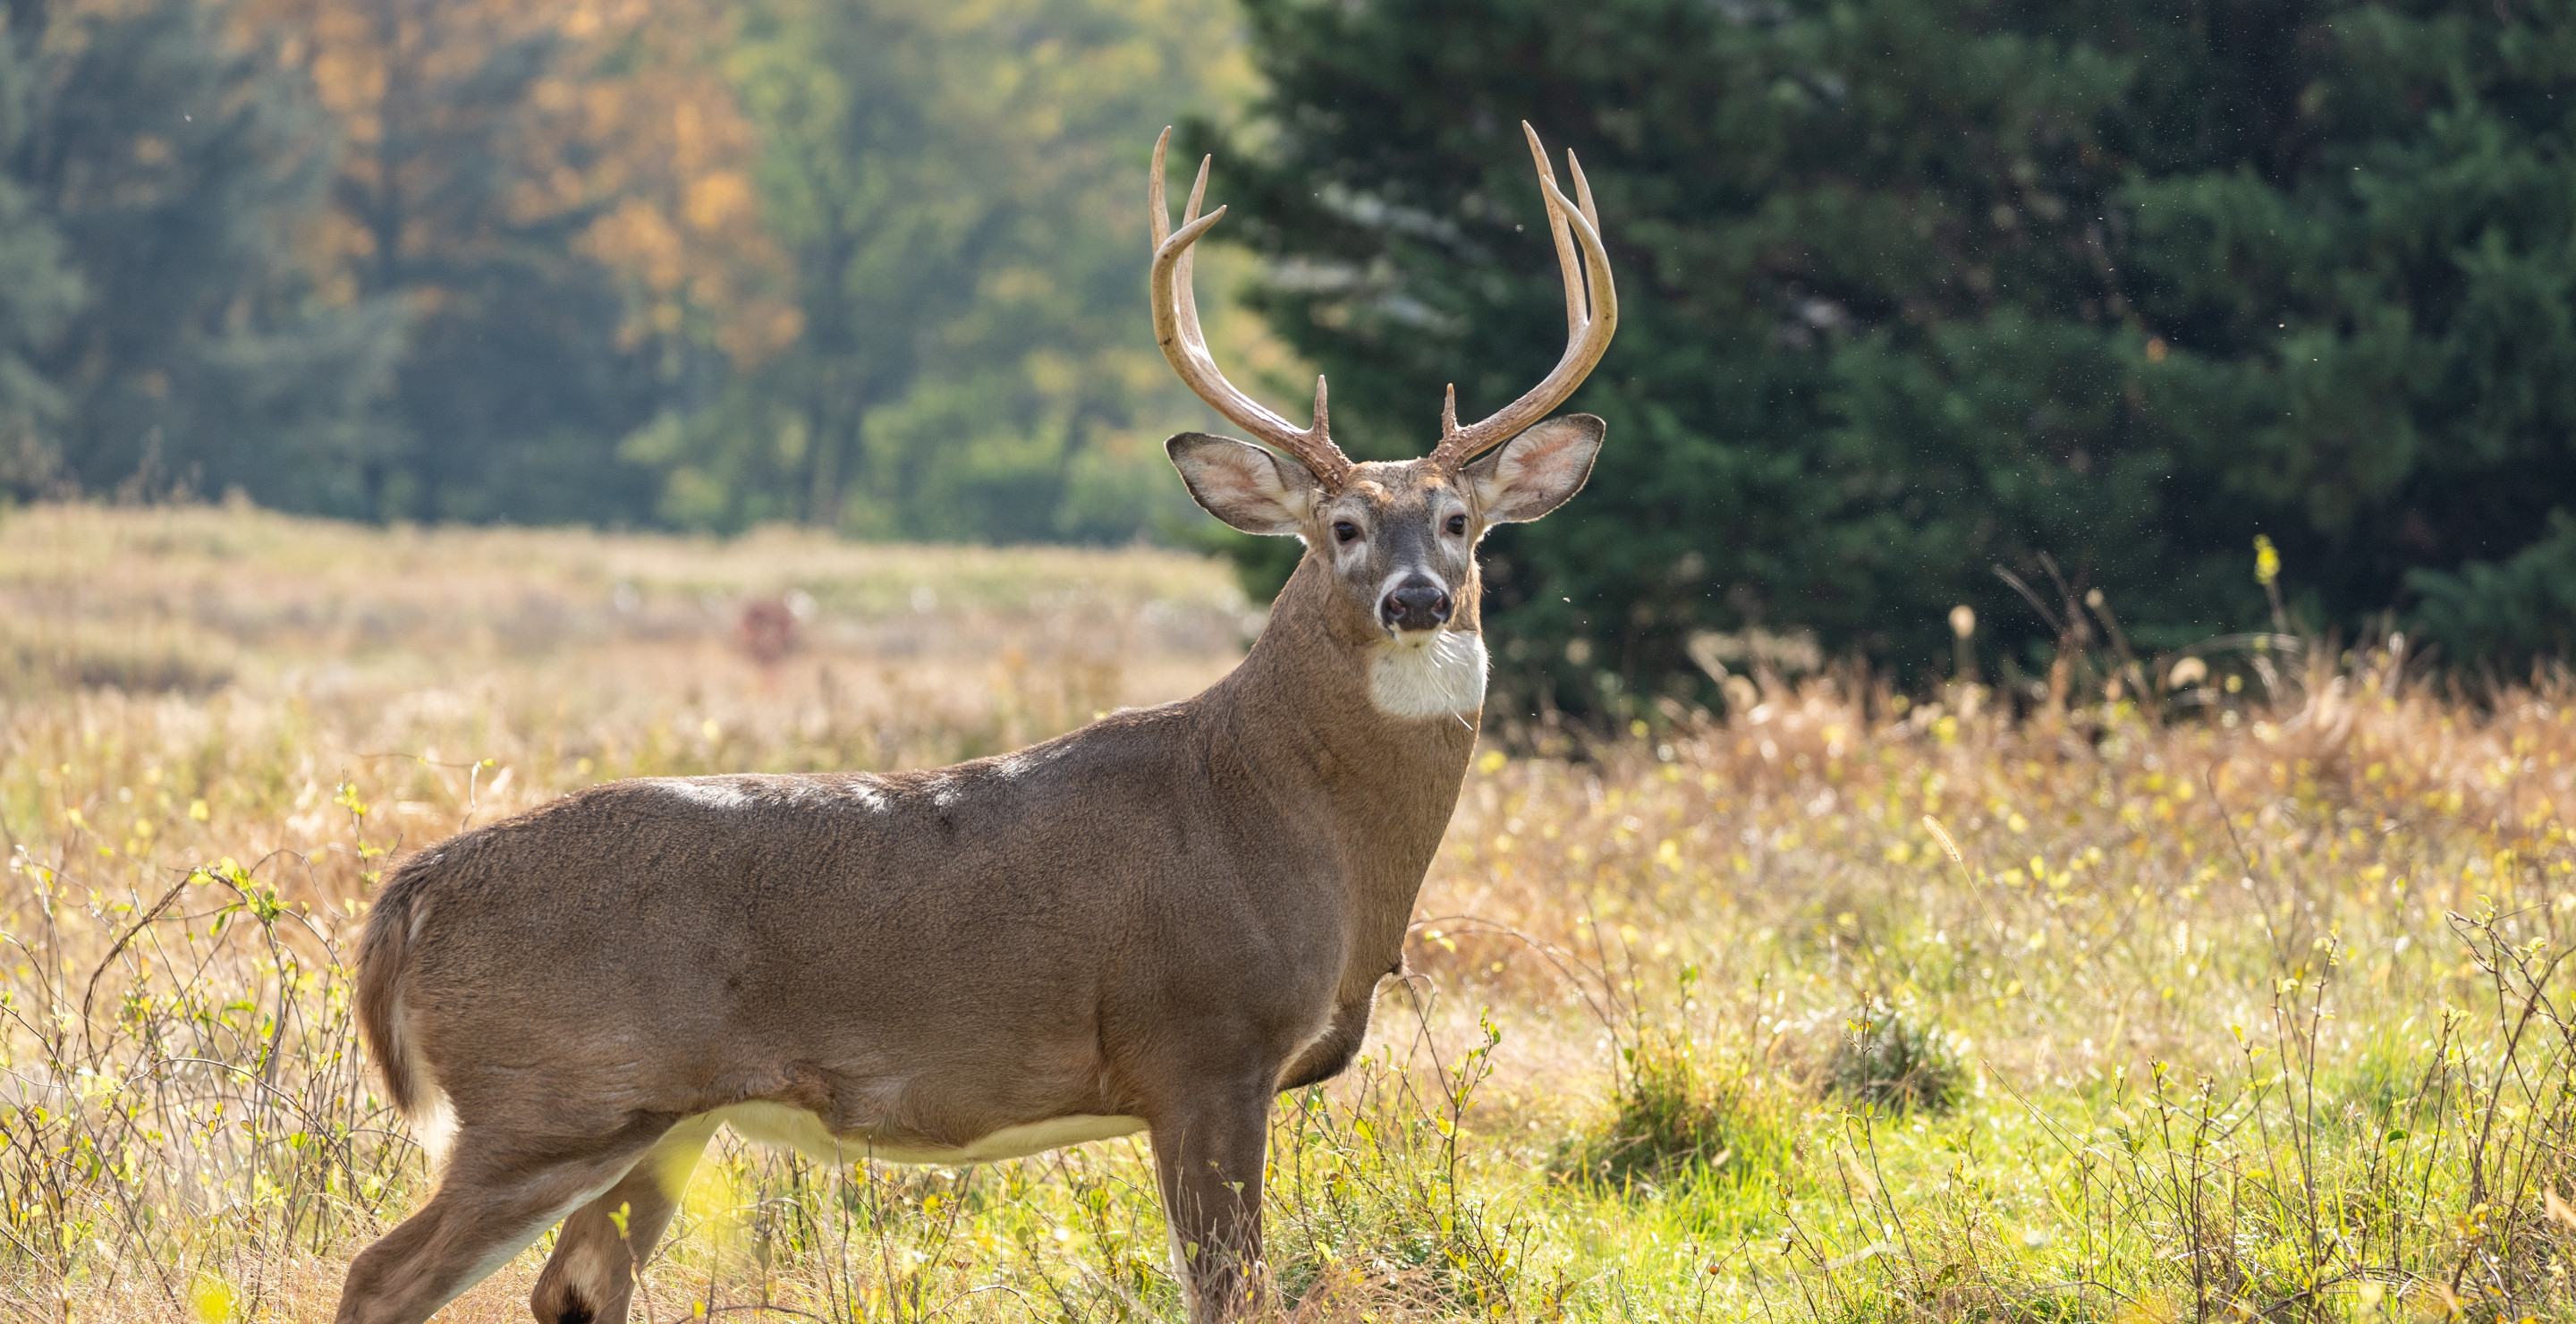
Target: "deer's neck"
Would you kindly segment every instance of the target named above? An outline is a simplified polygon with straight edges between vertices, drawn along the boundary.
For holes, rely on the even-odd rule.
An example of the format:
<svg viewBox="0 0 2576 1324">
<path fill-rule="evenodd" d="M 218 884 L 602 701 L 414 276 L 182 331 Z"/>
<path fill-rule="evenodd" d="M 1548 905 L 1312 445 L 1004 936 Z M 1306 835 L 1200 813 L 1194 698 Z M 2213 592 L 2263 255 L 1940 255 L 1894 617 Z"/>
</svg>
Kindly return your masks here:
<svg viewBox="0 0 2576 1324">
<path fill-rule="evenodd" d="M 1210 754 L 1219 766 L 1240 765 L 1273 809 L 1320 837 L 1338 860 L 1360 912 L 1400 930 L 1455 807 L 1477 734 L 1478 713 L 1471 707 L 1419 717 L 1389 712 L 1371 686 L 1384 683 L 1384 632 L 1338 608 L 1327 568 L 1310 555 L 1279 594 L 1262 635 L 1238 669 L 1206 694 Z"/>
</svg>

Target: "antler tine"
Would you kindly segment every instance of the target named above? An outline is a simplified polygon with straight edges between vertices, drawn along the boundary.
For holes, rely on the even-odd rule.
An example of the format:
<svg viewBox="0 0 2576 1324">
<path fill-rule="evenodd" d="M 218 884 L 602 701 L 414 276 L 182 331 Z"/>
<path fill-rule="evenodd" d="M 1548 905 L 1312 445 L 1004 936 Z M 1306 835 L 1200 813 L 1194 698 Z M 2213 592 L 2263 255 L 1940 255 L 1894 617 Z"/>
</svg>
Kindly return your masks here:
<svg viewBox="0 0 2576 1324">
<path fill-rule="evenodd" d="M 1569 341 L 1578 336 L 1588 315 L 1588 303 L 1582 282 L 1581 267 L 1569 224 L 1563 212 L 1543 197 L 1565 287 L 1567 330 Z M 1555 185 L 1556 176 L 1534 129 L 1525 120 L 1523 127 L 1540 176 L 1547 186 Z"/>
<path fill-rule="evenodd" d="M 1180 325 L 1189 343 L 1206 352 L 1206 342 L 1195 300 L 1194 269 L 1195 249 L 1193 245 L 1181 254 L 1175 274 Z M 1183 222 L 1185 226 L 1198 217 L 1213 159 L 1212 154 L 1204 156 L 1183 212 Z"/>
<path fill-rule="evenodd" d="M 1453 469 L 1533 425 L 1570 396 L 1606 352 L 1617 324 L 1617 299 L 1589 189 L 1578 162 L 1568 155 L 1581 203 L 1568 199 L 1559 187 L 1536 136 L 1524 122 L 1538 165 L 1541 189 L 1557 244 L 1568 306 L 1569 342 L 1556 367 L 1536 386 L 1501 411 L 1473 425 L 1459 427 L 1454 420 L 1454 386 L 1443 416 L 1443 436 L 1431 458 Z M 1576 262 L 1577 247 L 1583 256 L 1579 269 Z"/>
<path fill-rule="evenodd" d="M 1165 159 L 1171 131 L 1167 128 L 1156 144 L 1149 195 L 1155 250 L 1148 280 L 1156 342 L 1177 374 L 1209 406 L 1259 441 L 1294 457 L 1328 485 L 1338 487 L 1347 479 L 1353 465 L 1329 437 L 1324 378 L 1318 377 L 1313 425 L 1301 430 L 1234 387 L 1216 366 L 1206 346 L 1195 303 L 1191 261 L 1194 244 L 1226 213 L 1223 205 L 1199 217 L 1210 162 L 1204 160 L 1179 229 L 1171 230 L 1165 186 Z"/>
<path fill-rule="evenodd" d="M 1573 149 L 1569 148 L 1567 152 L 1569 171 L 1576 189 L 1576 204 L 1597 240 L 1600 233 L 1600 222 L 1587 178 Z M 1589 317 L 1594 299 L 1589 290 L 1589 281 L 1587 277 L 1586 316 Z M 1560 253 L 1561 268 L 1565 264 Z"/>
<path fill-rule="evenodd" d="M 1152 244 L 1157 252 L 1168 238 L 1171 230 L 1166 191 L 1166 155 L 1172 131 L 1168 125 L 1158 138 L 1153 154 L 1149 186 L 1149 225 Z"/>
<path fill-rule="evenodd" d="M 1569 169 L 1575 183 L 1577 202 L 1584 217 L 1592 226 L 1597 234 L 1601 228 L 1593 196 L 1586 176 L 1574 151 L 1569 148 L 1568 153 Z"/>
</svg>

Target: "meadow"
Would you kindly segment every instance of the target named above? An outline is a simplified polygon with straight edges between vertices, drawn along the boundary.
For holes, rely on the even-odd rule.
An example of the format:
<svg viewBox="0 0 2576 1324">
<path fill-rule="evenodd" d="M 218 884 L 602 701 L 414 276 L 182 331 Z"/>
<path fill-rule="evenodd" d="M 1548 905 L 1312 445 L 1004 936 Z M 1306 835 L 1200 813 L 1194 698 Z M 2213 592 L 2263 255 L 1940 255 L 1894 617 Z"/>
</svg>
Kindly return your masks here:
<svg viewBox="0 0 2576 1324">
<path fill-rule="evenodd" d="M 1626 732 L 1480 750 L 1365 1056 L 1344 1078 L 1278 1101 L 1268 1208 L 1274 1311 L 1308 1320 L 2504 1320 L 2576 1318 L 2576 1016 L 2563 975 L 2576 917 L 2576 690 L 2560 679 L 2463 687 L 2389 639 L 2233 653 L 2030 696 L 1964 683 L 1903 695 L 1855 670 L 1731 678 L 1723 713 L 1672 708 Z M 379 1097 L 350 1022 L 344 965 L 373 884 L 401 853 L 595 781 L 628 775 L 914 766 L 1000 752 L 1123 706 L 1183 697 L 1227 670 L 1260 624 L 1220 566 L 1168 552 L 876 547 L 771 531 L 727 542 L 560 532 L 364 529 L 228 508 L 27 507 L 0 520 L 0 1313 L 32 1320 L 325 1320 L 346 1258 L 422 1197 L 421 1151 Z M 1143 1138 L 966 1171 L 825 1165 L 719 1142 L 638 1305 L 651 1320 L 1131 1320 L 1177 1313 Z M 543 1242 L 442 1317 L 521 1320 Z M 797 620 L 798 647 L 764 661 L 740 637 L 745 607 L 774 601 Z"/>
</svg>

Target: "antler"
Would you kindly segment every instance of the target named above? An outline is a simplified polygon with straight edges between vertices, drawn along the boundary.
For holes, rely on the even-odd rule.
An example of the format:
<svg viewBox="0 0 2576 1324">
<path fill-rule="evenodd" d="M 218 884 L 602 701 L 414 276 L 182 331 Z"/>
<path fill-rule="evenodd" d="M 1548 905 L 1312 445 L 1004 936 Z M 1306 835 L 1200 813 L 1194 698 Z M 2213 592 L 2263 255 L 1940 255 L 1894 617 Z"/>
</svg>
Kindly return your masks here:
<svg viewBox="0 0 2576 1324">
<path fill-rule="evenodd" d="M 1202 218 L 1198 213 L 1212 158 L 1203 159 L 1178 232 L 1171 229 L 1166 196 L 1165 161 L 1171 130 L 1166 127 L 1155 148 L 1149 194 L 1154 252 L 1149 284 L 1155 335 L 1164 355 L 1184 382 L 1214 410 L 1261 441 L 1296 458 L 1328 486 L 1339 488 L 1354 466 L 1329 436 L 1325 379 L 1318 375 L 1311 428 L 1300 429 L 1235 388 L 1217 368 L 1207 348 L 1196 308 L 1192 275 L 1193 244 L 1226 213 L 1222 205 Z"/>
<path fill-rule="evenodd" d="M 1535 130 L 1523 124 L 1537 167 L 1565 286 L 1569 343 L 1555 368 L 1543 381 L 1501 411 L 1463 429 L 1456 421 L 1455 384 L 1449 387 L 1443 409 L 1442 439 L 1431 455 L 1433 460 L 1453 469 L 1535 424 L 1570 396 L 1606 352 L 1617 323 L 1617 298 L 1599 232 L 1593 197 L 1581 167 L 1571 151 L 1567 155 L 1580 207 L 1562 194 Z M 1582 265 L 1577 264 L 1577 239 L 1582 250 Z"/>
</svg>

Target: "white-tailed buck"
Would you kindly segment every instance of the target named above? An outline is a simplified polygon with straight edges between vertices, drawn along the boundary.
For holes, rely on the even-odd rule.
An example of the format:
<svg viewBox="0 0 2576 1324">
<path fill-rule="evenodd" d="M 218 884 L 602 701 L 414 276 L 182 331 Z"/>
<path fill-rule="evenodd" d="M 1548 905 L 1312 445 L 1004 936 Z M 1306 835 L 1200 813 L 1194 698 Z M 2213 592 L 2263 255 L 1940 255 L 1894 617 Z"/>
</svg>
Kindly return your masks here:
<svg viewBox="0 0 2576 1324">
<path fill-rule="evenodd" d="M 1530 134 L 1564 281 L 1570 344 L 1545 381 L 1489 419 L 1460 427 L 1452 390 L 1435 450 L 1413 462 L 1352 463 L 1328 435 L 1321 379 L 1311 428 L 1298 429 L 1227 383 L 1208 355 L 1191 290 L 1191 247 L 1224 213 L 1199 214 L 1206 165 L 1176 231 L 1165 213 L 1163 143 L 1154 151 L 1151 292 L 1154 333 L 1174 368 L 1218 412 L 1276 451 L 1191 432 L 1166 445 L 1196 501 L 1236 529 L 1302 539 L 1306 551 L 1242 665 L 1196 698 L 1116 715 L 1016 753 L 923 772 L 634 780 L 597 786 L 411 855 L 378 896 L 359 954 L 358 1014 L 392 1101 L 443 1143 L 434 1198 L 352 1263 L 337 1313 L 342 1324 L 415 1324 L 563 1222 L 530 1304 L 547 1324 L 624 1319 L 638 1264 L 671 1220 L 676 1193 L 718 1125 L 842 1162 L 979 1163 L 1148 1130 L 1193 1318 L 1218 1319 L 1257 1296 L 1264 1148 L 1271 1097 L 1340 1072 L 1362 1042 L 1379 982 L 1400 969 L 1408 916 L 1461 789 L 1486 689 L 1475 544 L 1492 525 L 1539 518 L 1583 485 L 1605 429 L 1590 415 L 1546 419 L 1604 354 L 1617 320 L 1612 280 L 1579 164 L 1569 199 Z"/>
</svg>

